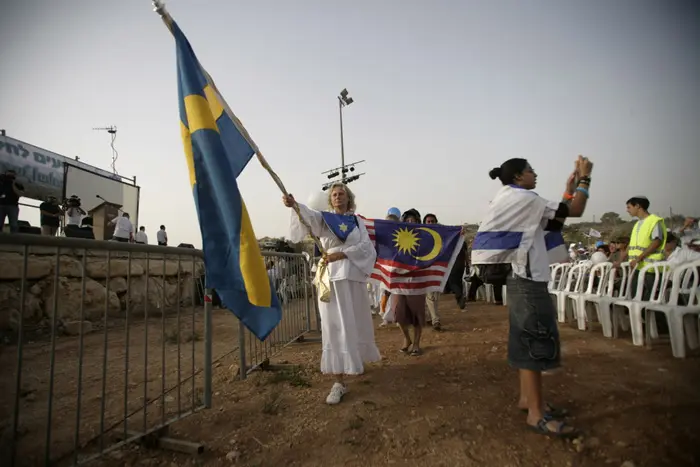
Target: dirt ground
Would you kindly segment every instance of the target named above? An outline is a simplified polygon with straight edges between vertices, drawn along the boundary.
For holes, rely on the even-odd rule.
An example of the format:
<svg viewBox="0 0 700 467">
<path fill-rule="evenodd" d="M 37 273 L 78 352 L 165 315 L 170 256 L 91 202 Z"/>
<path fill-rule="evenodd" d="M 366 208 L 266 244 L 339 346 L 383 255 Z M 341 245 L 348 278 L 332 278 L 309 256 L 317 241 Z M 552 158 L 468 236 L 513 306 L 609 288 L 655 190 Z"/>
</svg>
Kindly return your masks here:
<svg viewBox="0 0 700 467">
<path fill-rule="evenodd" d="M 332 381 L 319 374 L 320 343 L 310 341 L 288 346 L 272 362 L 299 365 L 280 371 L 262 371 L 251 374 L 246 381 L 236 381 L 237 355 L 228 351 L 235 346 L 237 331 L 226 311 L 216 312 L 214 358 L 227 355 L 215 364 L 213 407 L 173 424 L 170 437 L 203 443 L 206 451 L 198 457 L 131 446 L 107 455 L 94 464 L 104 466 L 150 465 L 171 467 L 189 465 L 218 466 L 484 466 L 700 466 L 700 361 L 695 353 L 685 360 L 673 359 L 668 343 L 657 343 L 652 350 L 632 346 L 630 337 L 614 340 L 604 338 L 599 329 L 584 333 L 562 325 L 564 368 L 544 378 L 549 400 L 572 411 L 570 422 L 585 433 L 580 440 L 572 442 L 550 439 L 525 430 L 524 415 L 516 410 L 517 378 L 506 362 L 507 312 L 503 307 L 470 302 L 465 313 L 457 309 L 452 296 L 442 296 L 441 311 L 444 332 L 425 331 L 423 357 L 409 357 L 399 353 L 400 333 L 396 327 L 377 329 L 376 336 L 383 360 L 368 367 L 365 375 L 348 380 L 350 391 L 339 406 L 329 407 L 324 402 Z M 161 367 L 154 369 L 154 389 L 160 389 Z M 159 353 L 162 345 L 155 339 L 153 349 Z M 123 397 L 115 403 L 123 407 Z"/>
<path fill-rule="evenodd" d="M 56 336 L 53 382 L 51 387 L 51 329 L 36 327 L 26 330 L 22 352 L 19 415 L 19 440 L 17 444 L 17 465 L 24 466 L 44 465 L 47 441 L 51 447 L 49 457 L 57 466 L 68 465 L 73 461 L 72 453 L 76 445 L 81 459 L 124 438 L 124 433 L 142 431 L 181 417 L 203 406 L 204 382 L 204 331 L 203 308 L 190 306 L 164 316 L 154 312 L 147 321 L 141 316 L 132 316 L 128 323 L 122 319 L 109 319 L 106 326 L 101 323 L 85 323 L 93 330 L 83 335 L 81 356 L 81 338 L 59 331 Z M 0 380 L 0 466 L 9 465 L 17 365 L 17 335 L 13 334 L 0 344 L 0 367 L 4 373 Z M 263 344 L 252 338 L 248 331 L 244 332 L 247 366 L 252 367 L 262 362 L 286 343 L 302 333 L 306 326 L 304 299 L 295 299 L 285 304 L 285 313 L 282 321 Z M 225 362 L 230 380 L 239 367 L 238 320 L 228 311 L 215 308 L 213 318 L 213 352 L 214 371 L 220 371 Z M 51 431 L 47 430 L 49 412 Z"/>
</svg>

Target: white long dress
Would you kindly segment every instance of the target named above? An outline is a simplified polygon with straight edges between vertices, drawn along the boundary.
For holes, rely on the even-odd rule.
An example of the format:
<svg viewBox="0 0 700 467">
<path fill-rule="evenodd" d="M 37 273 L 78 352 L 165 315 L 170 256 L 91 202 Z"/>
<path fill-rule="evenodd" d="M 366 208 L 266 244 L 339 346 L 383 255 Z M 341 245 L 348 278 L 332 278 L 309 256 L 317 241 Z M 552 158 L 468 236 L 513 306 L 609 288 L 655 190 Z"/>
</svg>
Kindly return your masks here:
<svg viewBox="0 0 700 467">
<path fill-rule="evenodd" d="M 343 252 L 348 258 L 329 263 L 328 270 L 331 288 L 330 303 L 318 301 L 321 320 L 322 346 L 321 372 L 327 374 L 337 374 L 358 375 L 364 372 L 364 363 L 379 361 L 381 357 L 374 338 L 374 330 L 367 287 L 367 282 L 376 261 L 376 252 L 361 218 L 358 217 L 358 226 L 348 236 L 345 242 L 340 241 L 326 225 L 321 213 L 299 204 L 301 215 L 311 228 L 313 234 L 319 238 L 326 253 Z M 296 213 L 292 211 L 290 235 L 290 241 L 298 242 L 308 235 L 308 230 L 299 220 Z"/>
</svg>

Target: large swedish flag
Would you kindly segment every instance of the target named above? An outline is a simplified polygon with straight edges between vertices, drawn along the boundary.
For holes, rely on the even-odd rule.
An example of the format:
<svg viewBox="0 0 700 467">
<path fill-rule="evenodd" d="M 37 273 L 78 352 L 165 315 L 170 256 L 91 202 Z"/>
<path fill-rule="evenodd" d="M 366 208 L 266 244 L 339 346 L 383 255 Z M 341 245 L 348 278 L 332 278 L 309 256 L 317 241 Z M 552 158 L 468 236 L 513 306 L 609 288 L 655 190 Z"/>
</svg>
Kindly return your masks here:
<svg viewBox="0 0 700 467">
<path fill-rule="evenodd" d="M 199 63 L 187 39 L 174 21 L 170 25 L 177 47 L 178 89 L 181 133 L 202 236 L 208 287 L 215 289 L 225 306 L 234 313 L 247 328 L 261 340 L 265 339 L 281 320 L 281 308 L 268 276 L 246 207 L 238 188 L 236 179 L 256 151 L 246 131 L 219 94 L 210 77 Z"/>
</svg>

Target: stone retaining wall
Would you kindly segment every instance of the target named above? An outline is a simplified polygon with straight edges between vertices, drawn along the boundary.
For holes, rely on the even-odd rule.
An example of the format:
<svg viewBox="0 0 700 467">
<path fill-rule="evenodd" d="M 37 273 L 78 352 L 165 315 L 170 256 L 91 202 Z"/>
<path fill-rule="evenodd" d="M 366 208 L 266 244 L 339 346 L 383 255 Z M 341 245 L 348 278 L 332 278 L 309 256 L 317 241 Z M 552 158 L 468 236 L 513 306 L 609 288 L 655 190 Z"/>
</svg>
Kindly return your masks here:
<svg viewBox="0 0 700 467">
<path fill-rule="evenodd" d="M 150 255 L 149 259 L 132 254 L 130 262 L 125 253 L 112 252 L 108 263 L 106 251 L 87 252 L 84 271 L 82 263 L 84 251 L 67 251 L 58 258 L 58 283 L 56 284 L 56 255 L 48 248 L 38 253 L 33 249 L 27 260 L 24 312 L 25 324 L 36 324 L 52 316 L 54 303 L 57 303 L 57 318 L 62 321 L 74 321 L 80 319 L 81 301 L 85 320 L 98 321 L 103 318 L 106 306 L 109 317 L 124 317 L 128 308 L 131 315 L 143 315 L 146 301 L 149 305 L 149 314 L 174 309 L 179 301 L 182 306 L 191 305 L 197 291 L 195 280 L 203 274 L 204 267 L 201 259 L 182 256 L 179 263 L 176 255 Z M 16 329 L 20 310 L 21 282 L 25 259 L 21 253 L 9 252 L 0 252 L 0 329 Z M 81 300 L 84 275 L 85 299 Z M 57 301 L 53 298 L 57 290 Z"/>
</svg>

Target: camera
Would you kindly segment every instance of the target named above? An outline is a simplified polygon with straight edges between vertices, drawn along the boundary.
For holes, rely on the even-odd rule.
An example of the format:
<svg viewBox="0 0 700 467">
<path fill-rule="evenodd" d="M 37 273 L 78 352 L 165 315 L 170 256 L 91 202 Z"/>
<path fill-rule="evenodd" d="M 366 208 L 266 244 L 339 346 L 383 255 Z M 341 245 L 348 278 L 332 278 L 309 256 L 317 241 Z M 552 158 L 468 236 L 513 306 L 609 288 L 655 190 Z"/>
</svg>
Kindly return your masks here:
<svg viewBox="0 0 700 467">
<path fill-rule="evenodd" d="M 80 208 L 81 206 L 81 199 L 76 195 L 72 195 L 72 196 L 64 201 L 64 206 L 67 208 Z"/>
</svg>

